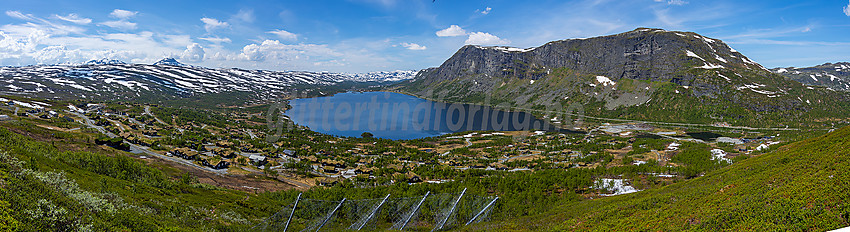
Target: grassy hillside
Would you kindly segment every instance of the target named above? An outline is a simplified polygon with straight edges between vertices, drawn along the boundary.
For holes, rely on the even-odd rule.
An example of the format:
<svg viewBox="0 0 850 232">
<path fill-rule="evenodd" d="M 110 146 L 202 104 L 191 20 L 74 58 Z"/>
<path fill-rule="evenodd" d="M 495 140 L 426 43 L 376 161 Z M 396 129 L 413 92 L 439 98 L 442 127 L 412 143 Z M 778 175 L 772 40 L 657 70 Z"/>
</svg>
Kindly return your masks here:
<svg viewBox="0 0 850 232">
<path fill-rule="evenodd" d="M 506 230 L 645 231 L 675 231 L 684 230 L 707 231 L 821 231 L 850 226 L 850 169 L 850 126 L 831 133 L 785 146 L 771 153 L 748 159 L 729 167 L 712 171 L 701 177 L 663 187 L 630 194 L 588 201 L 582 201 L 558 206 L 546 215 L 522 218 L 515 220 L 497 222 L 470 228 L 474 230 L 483 228 Z"/>
<path fill-rule="evenodd" d="M 23 123 L 8 122 L 0 130 L 0 231 L 244 231 L 285 204 L 264 194 L 250 194 L 199 183 L 195 177 L 164 166 L 152 166 L 116 150 L 103 148 L 92 144 L 93 138 L 84 134 L 53 131 Z"/>
</svg>

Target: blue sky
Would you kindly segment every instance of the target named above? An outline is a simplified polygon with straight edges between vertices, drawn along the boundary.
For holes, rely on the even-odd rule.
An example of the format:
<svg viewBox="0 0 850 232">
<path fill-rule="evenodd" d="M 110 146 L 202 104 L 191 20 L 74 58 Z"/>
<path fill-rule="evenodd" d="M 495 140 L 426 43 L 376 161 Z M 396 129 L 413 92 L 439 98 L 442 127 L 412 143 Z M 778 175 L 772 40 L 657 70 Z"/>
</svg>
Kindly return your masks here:
<svg viewBox="0 0 850 232">
<path fill-rule="evenodd" d="M 410 0 L 286 1 L 257 0 L 241 1 L 97 1 L 93 0 L 57 1 L 4 1 L 0 10 L 0 65 L 22 65 L 84 62 L 92 59 L 111 58 L 134 63 L 152 63 L 164 57 L 174 57 L 185 63 L 210 67 L 235 67 L 251 69 L 357 72 L 420 69 L 439 65 L 465 44 L 504 45 L 525 48 L 539 46 L 549 41 L 614 34 L 640 27 L 649 27 L 696 32 L 723 41 L 766 67 L 791 66 L 809 66 L 827 62 L 850 61 L 850 1 L 767 1 L 626 0 L 527 1 L 505 0 Z"/>
</svg>

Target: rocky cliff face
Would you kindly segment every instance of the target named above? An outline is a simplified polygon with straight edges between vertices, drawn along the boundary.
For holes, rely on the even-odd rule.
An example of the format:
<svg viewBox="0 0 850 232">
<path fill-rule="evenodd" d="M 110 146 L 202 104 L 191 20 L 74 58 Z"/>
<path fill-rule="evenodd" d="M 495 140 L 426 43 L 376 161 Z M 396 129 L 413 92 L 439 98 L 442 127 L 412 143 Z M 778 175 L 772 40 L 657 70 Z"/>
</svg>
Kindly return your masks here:
<svg viewBox="0 0 850 232">
<path fill-rule="evenodd" d="M 505 47 L 485 47 L 473 45 L 465 46 L 433 72 L 423 73 L 421 77 L 425 79 L 425 83 L 445 81 L 464 76 L 479 75 L 494 77 L 506 77 L 537 80 L 557 68 L 567 68 L 581 73 L 605 76 L 614 80 L 625 78 L 640 80 L 669 81 L 685 85 L 693 81 L 695 75 L 680 72 L 693 66 L 711 69 L 718 67 L 738 67 L 754 69 L 764 69 L 718 39 L 709 38 L 690 32 L 671 32 L 658 29 L 648 29 L 643 28 L 628 32 L 609 36 L 584 39 L 573 39 L 550 42 L 539 47 L 524 49 Z"/>
<path fill-rule="evenodd" d="M 840 62 L 836 63 L 828 63 L 811 67 L 800 68 L 792 67 L 771 69 L 772 72 L 782 75 L 789 79 L 797 81 L 807 85 L 826 87 L 835 90 L 850 91 L 850 63 L 846 62 Z"/>
<path fill-rule="evenodd" d="M 489 47 L 468 45 L 461 48 L 439 67 L 421 71 L 414 79 L 398 85 L 396 90 L 446 101 L 494 105 L 506 103 L 518 108 L 538 108 L 555 103 L 562 105 L 580 104 L 589 115 L 654 120 L 701 122 L 730 122 L 749 125 L 761 123 L 765 117 L 799 117 L 811 111 L 819 111 L 828 102 L 846 105 L 847 96 L 822 89 L 807 88 L 798 82 L 788 80 L 771 72 L 721 41 L 691 32 L 668 31 L 659 29 L 638 28 L 632 31 L 600 37 L 554 41 L 535 48 Z"/>
</svg>

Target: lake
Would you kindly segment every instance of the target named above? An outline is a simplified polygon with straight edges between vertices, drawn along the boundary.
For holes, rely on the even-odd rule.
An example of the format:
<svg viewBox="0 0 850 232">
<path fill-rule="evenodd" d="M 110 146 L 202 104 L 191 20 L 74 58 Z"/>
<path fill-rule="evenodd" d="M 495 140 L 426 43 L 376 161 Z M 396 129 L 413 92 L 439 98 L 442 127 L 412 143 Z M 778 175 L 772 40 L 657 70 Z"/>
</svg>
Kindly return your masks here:
<svg viewBox="0 0 850 232">
<path fill-rule="evenodd" d="M 291 108 L 284 113 L 296 124 L 309 127 L 313 131 L 337 136 L 358 137 L 364 132 L 371 132 L 375 137 L 396 140 L 421 138 L 465 131 L 478 131 L 555 130 L 554 126 L 527 113 L 521 112 L 507 112 L 476 105 L 443 103 L 423 99 L 408 95 L 388 92 L 347 92 L 324 97 L 296 99 L 289 102 Z"/>
</svg>

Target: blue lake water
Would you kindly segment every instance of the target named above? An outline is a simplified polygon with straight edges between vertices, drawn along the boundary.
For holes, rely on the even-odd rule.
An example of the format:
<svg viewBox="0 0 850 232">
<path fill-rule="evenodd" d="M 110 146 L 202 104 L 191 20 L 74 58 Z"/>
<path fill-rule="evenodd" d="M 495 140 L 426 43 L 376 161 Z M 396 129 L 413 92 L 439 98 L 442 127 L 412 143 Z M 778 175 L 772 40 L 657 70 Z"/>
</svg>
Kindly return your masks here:
<svg viewBox="0 0 850 232">
<path fill-rule="evenodd" d="M 480 131 L 489 130 L 504 131 L 527 130 L 554 129 L 554 127 L 528 113 L 520 112 L 508 112 L 475 105 L 442 103 L 423 99 L 403 94 L 387 92 L 350 92 L 324 97 L 297 99 L 288 102 L 293 107 L 285 112 L 296 124 L 309 127 L 313 131 L 337 136 L 358 137 L 364 132 L 371 132 L 375 137 L 396 140 L 421 138 L 465 131 Z"/>
</svg>

